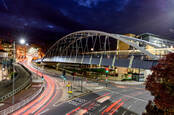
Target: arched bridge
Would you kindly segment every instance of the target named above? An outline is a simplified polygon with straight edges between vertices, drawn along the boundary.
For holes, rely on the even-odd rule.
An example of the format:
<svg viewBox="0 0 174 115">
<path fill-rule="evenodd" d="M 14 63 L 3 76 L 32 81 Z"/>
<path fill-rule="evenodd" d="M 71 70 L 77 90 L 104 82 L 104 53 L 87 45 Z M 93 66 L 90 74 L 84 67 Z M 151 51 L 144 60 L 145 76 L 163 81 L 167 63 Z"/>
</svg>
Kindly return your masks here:
<svg viewBox="0 0 174 115">
<path fill-rule="evenodd" d="M 157 63 L 158 58 L 159 60 L 159 55 L 155 55 L 153 51 L 147 49 L 147 46 L 152 48 L 155 49 L 162 49 L 166 47 L 159 47 L 159 45 L 152 43 L 148 41 L 124 35 L 115 34 L 92 30 L 85 30 L 83 31 L 78 31 L 67 35 L 60 39 L 53 45 L 49 48 L 44 58 L 39 60 L 36 60 L 36 62 L 51 62 L 79 64 L 89 64 L 103 66 L 115 66 L 122 67 L 137 68 L 141 68 L 148 69 L 150 68 Z"/>
</svg>

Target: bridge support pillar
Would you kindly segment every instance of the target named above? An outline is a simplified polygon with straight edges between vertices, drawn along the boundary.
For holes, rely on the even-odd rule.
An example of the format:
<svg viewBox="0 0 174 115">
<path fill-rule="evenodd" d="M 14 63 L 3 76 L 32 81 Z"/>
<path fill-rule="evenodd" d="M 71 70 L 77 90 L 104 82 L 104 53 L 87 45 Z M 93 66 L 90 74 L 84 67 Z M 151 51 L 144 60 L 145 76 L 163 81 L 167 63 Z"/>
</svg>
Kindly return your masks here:
<svg viewBox="0 0 174 115">
<path fill-rule="evenodd" d="M 43 65 L 42 64 L 41 69 L 44 70 L 45 66 Z"/>
<path fill-rule="evenodd" d="M 57 63 L 56 66 L 56 70 L 60 69 L 59 68 L 59 65 L 61 64 Z"/>
</svg>

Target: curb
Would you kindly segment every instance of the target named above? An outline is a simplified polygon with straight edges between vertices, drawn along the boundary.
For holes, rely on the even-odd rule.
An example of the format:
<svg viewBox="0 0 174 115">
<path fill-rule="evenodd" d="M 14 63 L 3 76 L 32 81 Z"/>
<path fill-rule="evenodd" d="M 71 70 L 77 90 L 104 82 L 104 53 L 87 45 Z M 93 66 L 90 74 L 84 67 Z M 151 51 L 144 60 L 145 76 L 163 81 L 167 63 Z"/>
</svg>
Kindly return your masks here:
<svg viewBox="0 0 174 115">
<path fill-rule="evenodd" d="M 139 85 L 145 85 L 145 82 L 139 83 L 140 84 L 130 83 L 132 84 L 126 83 L 120 83 L 110 82 L 110 83 L 118 85 L 130 85 L 134 86 Z"/>
</svg>

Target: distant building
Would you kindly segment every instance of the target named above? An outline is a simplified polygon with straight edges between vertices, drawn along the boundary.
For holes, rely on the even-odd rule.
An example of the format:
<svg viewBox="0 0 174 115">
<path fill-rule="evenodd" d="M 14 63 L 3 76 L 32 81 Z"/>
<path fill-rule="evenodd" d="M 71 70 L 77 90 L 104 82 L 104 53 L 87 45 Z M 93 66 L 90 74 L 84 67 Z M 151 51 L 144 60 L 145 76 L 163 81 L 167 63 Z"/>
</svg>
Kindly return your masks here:
<svg viewBox="0 0 174 115">
<path fill-rule="evenodd" d="M 154 34 L 148 33 L 142 33 L 144 34 L 140 34 L 139 37 L 140 39 L 148 41 L 160 47 L 171 48 L 173 48 L 173 45 L 171 44 L 174 44 L 174 41 L 169 40 L 162 38 L 159 36 Z"/>
<path fill-rule="evenodd" d="M 17 44 L 16 47 L 16 60 L 19 61 L 23 61 L 27 59 L 27 55 L 26 57 L 28 49 L 28 46 L 24 45 L 21 45 Z"/>
<path fill-rule="evenodd" d="M 5 50 L 0 49 L 0 58 L 8 58 L 8 52 L 4 51 Z"/>
<path fill-rule="evenodd" d="M 1 49 L 2 49 L 8 53 L 8 57 L 11 58 L 13 58 L 13 43 L 9 41 L 5 40 L 2 40 L 1 38 L 0 43 Z"/>
<path fill-rule="evenodd" d="M 28 49 L 27 53 L 27 57 L 29 61 L 42 58 L 45 54 L 44 54 L 43 50 L 40 46 L 35 44 L 31 44 L 29 48 Z"/>
</svg>

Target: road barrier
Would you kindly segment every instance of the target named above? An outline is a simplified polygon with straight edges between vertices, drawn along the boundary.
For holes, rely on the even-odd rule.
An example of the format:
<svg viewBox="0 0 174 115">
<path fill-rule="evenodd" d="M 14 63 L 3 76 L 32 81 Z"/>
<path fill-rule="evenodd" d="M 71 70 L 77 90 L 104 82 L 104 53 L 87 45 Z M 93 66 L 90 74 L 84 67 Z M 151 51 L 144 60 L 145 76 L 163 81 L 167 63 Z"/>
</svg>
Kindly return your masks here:
<svg viewBox="0 0 174 115">
<path fill-rule="evenodd" d="M 27 73 L 29 73 L 29 76 L 28 76 L 29 78 L 28 79 L 22 79 L 25 80 L 25 82 L 21 84 L 18 84 L 17 88 L 12 91 L 11 91 L 8 93 L 2 96 L 2 97 L 0 97 L 0 102 L 3 102 L 5 100 L 10 97 L 16 94 L 32 83 L 31 75 L 32 75 L 31 72 L 27 71 L 26 68 L 24 68 L 22 65 L 23 68 L 26 70 Z M 15 79 L 15 83 L 16 83 L 16 79 Z M 20 82 L 23 82 L 23 81 L 20 81 Z M 10 81 L 12 83 L 12 81 Z M 18 75 L 19 76 L 19 74 Z M 19 80 L 18 80 L 19 81 Z"/>
<path fill-rule="evenodd" d="M 26 82 L 19 87 L 13 91 L 12 91 L 5 95 L 1 97 L 0 98 L 0 102 L 2 102 L 6 99 L 14 95 L 22 90 L 30 84 L 32 80 L 30 79 L 29 78 Z"/>
<path fill-rule="evenodd" d="M 28 97 L 28 98 L 24 100 L 9 107 L 1 111 L 0 110 L 0 115 L 7 115 L 14 112 L 15 111 L 19 109 L 30 102 L 34 99 L 41 93 L 45 86 L 46 85 L 42 84 L 41 88 L 34 94 L 30 97 Z"/>
</svg>

